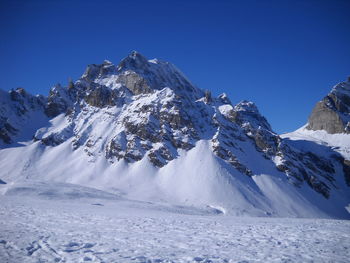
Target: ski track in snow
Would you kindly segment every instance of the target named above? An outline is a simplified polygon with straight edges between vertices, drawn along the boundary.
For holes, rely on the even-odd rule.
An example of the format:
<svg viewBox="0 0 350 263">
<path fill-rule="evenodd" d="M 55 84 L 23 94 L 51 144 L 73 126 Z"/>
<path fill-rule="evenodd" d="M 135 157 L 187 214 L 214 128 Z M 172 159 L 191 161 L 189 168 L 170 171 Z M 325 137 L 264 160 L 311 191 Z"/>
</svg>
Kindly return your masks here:
<svg viewBox="0 0 350 263">
<path fill-rule="evenodd" d="M 129 206 L 121 201 L 80 199 L 76 200 L 43 200 L 14 196 L 0 196 L 0 250 L 1 262 L 349 262 L 350 254 L 350 221 L 318 219 L 266 218 L 243 218 L 221 215 L 188 215 L 180 212 Z"/>
</svg>

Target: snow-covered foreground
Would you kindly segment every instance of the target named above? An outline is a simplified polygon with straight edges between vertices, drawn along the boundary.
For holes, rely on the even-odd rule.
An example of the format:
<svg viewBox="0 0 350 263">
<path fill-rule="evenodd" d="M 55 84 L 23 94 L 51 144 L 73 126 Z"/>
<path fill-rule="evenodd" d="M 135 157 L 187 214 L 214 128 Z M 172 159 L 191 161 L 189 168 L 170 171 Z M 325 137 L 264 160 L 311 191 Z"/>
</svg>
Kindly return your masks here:
<svg viewBox="0 0 350 263">
<path fill-rule="evenodd" d="M 348 262 L 350 255 L 350 221 L 318 219 L 264 218 L 240 217 L 227 216 L 218 208 L 205 207 L 201 208 L 186 207 L 127 200 L 117 195 L 83 187 L 65 184 L 57 184 L 49 186 L 43 183 L 23 184 L 16 186 L 0 185 L 0 203 L 0 254 L 1 262 L 290 262 Z"/>
</svg>

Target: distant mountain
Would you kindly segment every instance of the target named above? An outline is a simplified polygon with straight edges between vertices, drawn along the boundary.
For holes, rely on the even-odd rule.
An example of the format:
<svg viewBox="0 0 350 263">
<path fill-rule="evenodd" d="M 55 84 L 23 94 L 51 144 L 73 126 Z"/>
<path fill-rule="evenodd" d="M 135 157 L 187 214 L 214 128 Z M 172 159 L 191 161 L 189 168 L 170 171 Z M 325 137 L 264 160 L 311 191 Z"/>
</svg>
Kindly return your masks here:
<svg viewBox="0 0 350 263">
<path fill-rule="evenodd" d="M 312 139 L 297 139 L 291 135 L 278 136 L 253 103 L 245 100 L 233 106 L 226 93 L 214 98 L 209 91 L 203 91 L 195 86 L 172 64 L 158 59 L 148 60 L 140 54 L 134 51 L 117 65 L 105 60 L 101 65 L 90 64 L 81 78 L 65 87 L 58 84 L 51 89 L 48 97 L 29 95 L 23 88 L 7 92 L 1 91 L 0 102 L 0 179 L 6 182 L 14 182 L 26 180 L 42 180 L 66 182 L 90 186 L 107 191 L 120 193 L 134 199 L 176 203 L 188 205 L 218 207 L 228 213 L 238 215 L 261 216 L 326 217 L 349 218 L 350 188 L 350 158 L 338 147 Z M 349 100 L 349 82 L 338 85 L 325 100 L 316 106 L 305 129 L 317 130 L 324 129 L 326 133 L 348 132 Z M 343 134 L 344 140 L 349 144 L 348 134 Z"/>
<path fill-rule="evenodd" d="M 350 133 L 350 76 L 348 81 L 337 84 L 325 98 L 321 101 L 317 103 L 310 116 L 306 129 L 311 130 L 324 130 L 328 133 L 332 134 L 339 133 Z"/>
</svg>

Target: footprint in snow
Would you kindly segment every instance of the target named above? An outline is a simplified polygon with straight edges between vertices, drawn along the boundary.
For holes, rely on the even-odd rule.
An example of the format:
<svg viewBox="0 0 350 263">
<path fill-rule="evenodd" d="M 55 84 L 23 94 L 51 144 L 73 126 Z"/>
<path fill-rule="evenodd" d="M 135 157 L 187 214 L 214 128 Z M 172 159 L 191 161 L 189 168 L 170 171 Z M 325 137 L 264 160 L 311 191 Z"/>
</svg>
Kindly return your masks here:
<svg viewBox="0 0 350 263">
<path fill-rule="evenodd" d="M 99 203 L 94 203 L 90 205 L 101 206 L 105 206 L 103 204 Z"/>
</svg>

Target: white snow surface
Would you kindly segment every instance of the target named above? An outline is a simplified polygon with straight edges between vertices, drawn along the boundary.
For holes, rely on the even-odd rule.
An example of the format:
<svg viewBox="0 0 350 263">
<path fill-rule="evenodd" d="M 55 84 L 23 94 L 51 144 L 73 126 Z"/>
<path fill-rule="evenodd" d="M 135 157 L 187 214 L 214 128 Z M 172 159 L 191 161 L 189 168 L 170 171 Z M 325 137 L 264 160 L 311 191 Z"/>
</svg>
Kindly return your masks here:
<svg viewBox="0 0 350 263">
<path fill-rule="evenodd" d="M 323 130 L 310 130 L 306 129 L 307 124 L 295 131 L 290 133 L 286 133 L 281 135 L 282 138 L 288 138 L 295 141 L 299 140 L 300 141 L 304 140 L 305 141 L 312 141 L 318 144 L 330 147 L 335 151 L 339 152 L 345 159 L 350 160 L 350 134 L 343 133 L 335 134 L 330 134 Z"/>
<path fill-rule="evenodd" d="M 198 207 L 208 206 L 221 207 L 230 215 L 239 216 L 303 217 L 332 218 L 349 218 L 349 213 L 345 208 L 349 203 L 347 194 L 334 191 L 329 200 L 324 198 L 306 185 L 296 187 L 288 182 L 287 178 L 279 176 L 278 172 L 271 168 L 271 173 L 259 173 L 260 162 L 268 162 L 251 150 L 245 158 L 253 158 L 257 166 L 257 173 L 252 177 L 248 177 L 239 173 L 219 159 L 211 152 L 209 142 L 205 140 L 199 141 L 195 147 L 188 151 L 182 151 L 179 156 L 160 169 L 153 166 L 146 158 L 134 163 L 127 163 L 123 160 L 111 164 L 102 156 L 87 156 L 82 148 L 72 151 L 70 139 L 65 142 L 55 147 L 48 147 L 43 145 L 38 141 L 23 147 L 6 148 L 0 151 L 0 163 L 1 179 L 9 184 L 24 181 L 28 178 L 32 180 L 61 182 L 91 187 L 112 193 L 118 193 L 127 198 L 146 201 L 167 203 Z M 58 122 L 57 128 L 61 121 L 59 116 L 52 121 Z M 264 171 L 268 171 L 265 166 Z M 344 179 L 340 178 L 340 182 Z"/>
<path fill-rule="evenodd" d="M 20 183 L 0 185 L 0 230 L 0 250 L 1 262 L 179 262 L 348 262 L 350 255 L 350 222 L 341 220 L 251 217 L 237 217 L 224 214 L 219 208 L 206 206 L 202 207 L 167 205 L 154 202 L 143 202 L 126 199 L 119 195 L 79 186 L 60 183 L 28 181 Z"/>
</svg>

